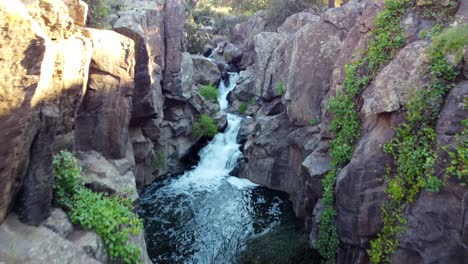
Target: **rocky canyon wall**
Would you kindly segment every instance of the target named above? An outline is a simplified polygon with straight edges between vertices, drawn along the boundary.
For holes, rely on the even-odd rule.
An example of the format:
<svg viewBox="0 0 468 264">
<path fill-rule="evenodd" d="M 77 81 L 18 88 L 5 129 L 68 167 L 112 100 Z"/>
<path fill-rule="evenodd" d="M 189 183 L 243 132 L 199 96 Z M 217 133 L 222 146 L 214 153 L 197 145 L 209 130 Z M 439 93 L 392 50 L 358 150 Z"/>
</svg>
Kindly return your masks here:
<svg viewBox="0 0 468 264">
<path fill-rule="evenodd" d="M 257 14 L 248 21 L 234 27 L 234 38 L 244 51 L 238 88 L 230 96 L 233 111 L 239 111 L 241 104 L 249 105 L 245 113 L 253 118 L 245 120 L 240 135 L 245 156 L 240 168 L 240 175 L 262 185 L 289 193 L 297 215 L 305 220 L 307 228 L 311 231 L 311 245 L 316 248 L 318 227 L 323 209 L 321 180 L 330 169 L 329 142 L 332 137 L 328 129 L 332 116 L 328 108 L 329 99 L 342 91 L 345 77 L 345 65 L 358 60 L 372 38 L 375 16 L 385 8 L 384 1 L 351 1 L 341 7 L 329 9 L 322 13 L 307 11 L 290 16 L 275 32 L 264 32 L 266 23 L 261 14 Z M 434 20 L 422 18 L 415 10 L 406 14 L 401 23 L 406 39 L 405 45 L 389 64 L 384 66 L 376 77 L 357 99 L 359 117 L 362 122 L 362 130 L 351 160 L 338 174 L 335 193 L 337 217 L 337 224 L 340 246 L 337 263 L 369 263 L 367 252 L 370 241 L 376 238 L 383 226 L 381 206 L 386 199 L 384 176 L 389 165 L 394 159 L 383 151 L 383 147 L 395 134 L 395 129 L 403 120 L 410 96 L 427 85 L 428 49 L 430 42 L 419 33 L 432 28 Z M 393 257 L 393 263 L 463 263 L 467 256 L 466 198 L 467 188 L 460 186 L 456 179 L 450 178 L 438 193 L 422 192 L 414 205 L 408 207 L 404 214 L 408 221 L 398 249 Z M 455 87 L 447 97 L 436 127 L 438 143 L 441 148 L 455 145 L 456 138 L 464 129 L 461 124 L 468 114 L 463 102 L 468 95 L 465 75 L 458 76 Z M 459 1 L 460 7 L 455 17 L 456 24 L 466 24 L 468 1 Z M 436 175 L 443 177 L 447 158 L 444 153 L 440 158 Z M 428 4 L 423 1 L 415 1 L 418 8 Z"/>
</svg>

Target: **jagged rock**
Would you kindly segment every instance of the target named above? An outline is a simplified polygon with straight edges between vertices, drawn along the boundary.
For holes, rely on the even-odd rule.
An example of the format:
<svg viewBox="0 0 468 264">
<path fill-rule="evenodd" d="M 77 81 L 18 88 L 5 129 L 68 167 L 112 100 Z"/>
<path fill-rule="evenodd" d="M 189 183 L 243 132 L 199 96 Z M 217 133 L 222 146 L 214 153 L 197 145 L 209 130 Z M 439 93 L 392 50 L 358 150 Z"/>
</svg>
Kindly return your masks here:
<svg viewBox="0 0 468 264">
<path fill-rule="evenodd" d="M 61 237 L 52 231 L 44 227 L 36 227 L 30 226 L 20 223 L 15 214 L 10 214 L 0 227 L 0 262 L 10 263 L 41 264 L 45 263 L 58 264 L 66 263 L 73 264 L 84 264 L 82 263 L 96 264 L 101 263 L 86 255 L 84 251 L 73 243 Z"/>
<path fill-rule="evenodd" d="M 153 263 L 150 259 L 147 252 L 148 252 L 147 249 L 145 240 L 144 233 L 142 230 L 138 235 L 135 235 L 131 234 L 129 239 L 129 243 L 130 243 L 141 249 L 140 261 L 144 264 L 153 264 Z"/>
<path fill-rule="evenodd" d="M 70 234 L 67 239 L 74 243 L 74 244 L 80 248 L 90 257 L 97 260 L 102 263 L 108 263 L 108 255 L 103 241 L 101 237 L 94 232 L 90 231 L 77 230 Z"/>
<path fill-rule="evenodd" d="M 289 73 L 286 85 L 286 92 L 285 97 L 289 119 L 293 124 L 300 125 L 306 125 L 313 119 L 320 120 L 321 116 L 321 109 L 320 104 L 323 98 L 330 88 L 330 77 L 341 46 L 342 40 L 337 29 L 330 23 L 321 22 L 306 25 L 299 31 L 296 34 L 291 55 L 291 63 L 289 67 Z"/>
<path fill-rule="evenodd" d="M 51 230 L 59 235 L 64 238 L 68 238 L 66 237 L 73 231 L 73 227 L 66 213 L 61 209 L 57 208 L 54 208 L 51 210 L 51 214 L 41 225 Z"/>
<path fill-rule="evenodd" d="M 135 170 L 136 178 L 136 182 L 137 186 L 142 186 L 146 184 L 150 183 L 154 180 L 152 164 L 153 158 L 153 149 L 154 145 L 149 139 L 144 136 L 142 130 L 139 128 L 132 128 L 130 131 L 130 138 L 132 146 L 134 152 L 134 156 L 136 165 L 136 172 Z"/>
<path fill-rule="evenodd" d="M 221 79 L 221 74 L 215 62 L 214 62 L 203 56 L 199 55 L 192 55 L 192 58 L 194 70 L 194 76 L 193 78 L 194 82 L 203 85 L 217 85 Z"/>
<path fill-rule="evenodd" d="M 313 215 L 313 221 L 311 225 L 311 231 L 309 236 L 309 240 L 311 247 L 316 249 L 317 247 L 318 236 L 319 226 L 324 208 L 322 201 L 323 200 L 319 200 L 316 204 L 313 210 L 312 217 Z"/>
<path fill-rule="evenodd" d="M 117 159 L 124 158 L 126 152 L 128 137 L 128 130 L 131 114 L 131 95 L 134 88 L 133 76 L 134 64 L 134 48 L 133 41 L 123 36 L 112 31 L 94 30 L 89 29 L 86 33 L 90 38 L 93 44 L 93 53 L 90 68 L 88 88 L 77 116 L 76 125 L 77 148 L 82 151 L 95 150 L 101 153 L 108 158 Z"/>
<path fill-rule="evenodd" d="M 459 1 L 459 8 L 454 18 L 454 24 L 460 24 L 458 25 L 467 24 L 468 22 L 468 2 L 466 1 Z"/>
<path fill-rule="evenodd" d="M 70 16 L 74 21 L 75 25 L 81 26 L 85 26 L 88 12 L 88 5 L 84 2 L 80 0 L 61 0 L 67 5 Z"/>
<path fill-rule="evenodd" d="M 95 191 L 111 193 L 111 194 L 115 193 L 128 198 L 132 201 L 138 200 L 138 194 L 136 188 L 135 177 L 132 171 L 130 171 L 123 175 L 107 160 L 99 153 L 95 151 L 88 151 L 86 152 L 77 152 L 77 158 L 79 163 L 83 168 L 82 177 L 85 184 Z"/>
<path fill-rule="evenodd" d="M 252 99 L 255 95 L 254 88 L 255 90 L 255 77 L 253 71 L 253 69 L 249 68 L 247 70 L 243 71 L 240 72 L 236 87 L 232 93 L 235 98 L 241 101 L 246 102 L 247 102 Z"/>
<path fill-rule="evenodd" d="M 381 71 L 372 83 L 363 94 L 364 101 L 362 111 L 366 115 L 373 115 L 385 112 L 391 112 L 399 110 L 401 106 L 405 105 L 413 94 L 424 85 L 426 70 L 424 66 L 428 64 L 428 58 L 425 52 L 430 43 L 423 41 L 417 41 L 410 44 L 403 48 L 392 62 Z"/>
</svg>

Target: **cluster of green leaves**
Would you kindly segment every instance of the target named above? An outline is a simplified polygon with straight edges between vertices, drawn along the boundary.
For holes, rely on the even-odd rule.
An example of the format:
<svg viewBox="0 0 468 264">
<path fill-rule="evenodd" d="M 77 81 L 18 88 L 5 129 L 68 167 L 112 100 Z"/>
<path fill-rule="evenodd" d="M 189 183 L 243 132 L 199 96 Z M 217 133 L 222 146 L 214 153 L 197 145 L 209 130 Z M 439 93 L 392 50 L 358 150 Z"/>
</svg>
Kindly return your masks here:
<svg viewBox="0 0 468 264">
<path fill-rule="evenodd" d="M 284 87 L 283 82 L 284 81 L 280 80 L 277 82 L 277 86 L 276 91 L 279 96 L 282 96 L 284 93 Z"/>
<path fill-rule="evenodd" d="M 217 133 L 218 132 L 216 122 L 213 118 L 205 114 L 202 114 L 199 119 L 195 122 L 195 124 L 193 128 L 193 134 L 198 137 L 204 137 L 202 136 L 209 137 L 214 137 Z"/>
<path fill-rule="evenodd" d="M 73 154 L 67 151 L 62 151 L 55 156 L 53 161 L 54 175 L 53 187 L 55 202 L 67 211 L 73 224 L 77 224 L 87 230 L 93 230 L 102 237 L 107 248 L 111 258 L 129 264 L 140 263 L 140 259 L 141 249 L 133 245 L 128 242 L 130 234 L 139 234 L 142 228 L 142 224 L 137 215 L 133 213 L 133 208 L 130 201 L 121 197 L 108 197 L 85 188 L 81 180 L 81 168 Z"/>
<path fill-rule="evenodd" d="M 202 54 L 205 46 L 210 41 L 210 37 L 207 33 L 202 30 L 203 25 L 195 22 L 194 18 L 190 12 L 189 12 L 185 20 L 184 24 L 184 28 L 186 48 L 189 53 L 194 54 Z"/>
<path fill-rule="evenodd" d="M 252 97 L 248 102 L 244 102 L 240 104 L 239 108 L 239 112 L 240 114 L 244 114 L 247 110 L 249 105 L 254 105 L 256 101 L 255 98 L 256 97 Z"/>
<path fill-rule="evenodd" d="M 105 28 L 107 27 L 106 22 L 106 17 L 109 16 L 112 10 L 109 0 L 86 0 L 87 3 L 89 7 L 88 24 L 89 26 L 97 28 Z"/>
<path fill-rule="evenodd" d="M 438 158 L 438 153 L 435 128 L 435 123 L 440 113 L 444 97 L 451 89 L 458 72 L 453 65 L 446 60 L 446 54 L 460 52 L 464 45 L 468 44 L 468 38 L 465 37 L 464 42 L 456 36 L 457 29 L 450 29 L 435 38 L 429 50 L 430 63 L 428 69 L 428 74 L 431 81 L 427 88 L 414 94 L 406 107 L 406 122 L 398 127 L 394 138 L 384 146 L 384 151 L 393 156 L 396 167 L 394 172 L 388 169 L 386 193 L 389 199 L 382 205 L 383 219 L 383 227 L 376 240 L 371 241 L 371 247 L 368 253 L 372 263 L 391 263 L 392 257 L 399 244 L 399 235 L 404 231 L 406 223 L 403 213 L 405 208 L 414 202 L 416 197 L 421 190 L 437 192 L 443 184 L 443 180 L 434 175 L 435 165 Z M 456 157 L 455 167 L 449 167 L 448 172 L 458 172 L 458 161 Z M 462 26 L 460 34 L 466 30 Z M 466 165 L 466 148 L 465 150 L 465 160 Z M 460 148 L 462 153 L 464 148 Z M 455 153 L 454 157 L 459 156 Z"/>
<path fill-rule="evenodd" d="M 161 152 L 154 150 L 153 154 L 152 165 L 153 169 L 157 170 L 158 169 L 166 169 L 167 167 L 167 159 L 166 155 L 162 152 Z"/>
<path fill-rule="evenodd" d="M 422 18 L 428 19 L 435 20 L 441 23 L 444 23 L 450 21 L 454 14 L 457 10 L 459 5 L 457 0 L 443 0 L 445 1 L 432 0 L 431 3 L 424 5 L 420 6 L 418 12 Z"/>
<path fill-rule="evenodd" d="M 386 5 L 384 10 L 378 14 L 374 22 L 375 26 L 374 37 L 367 48 L 363 53 L 361 59 L 345 66 L 346 75 L 343 90 L 329 101 L 329 109 L 334 115 L 329 127 L 334 136 L 330 143 L 331 170 L 322 181 L 324 209 L 319 227 L 317 249 L 322 256 L 327 259 L 334 259 L 339 243 L 335 222 L 336 218 L 336 212 L 334 208 L 334 192 L 338 170 L 349 162 L 353 154 L 356 142 L 360 138 L 361 123 L 357 113 L 356 98 L 377 74 L 381 67 L 393 58 L 398 49 L 404 45 L 405 41 L 404 33 L 400 23 L 402 18 L 407 12 L 409 5 L 409 0 L 385 0 Z"/>
<path fill-rule="evenodd" d="M 460 181 L 460 185 L 464 187 L 468 185 L 468 118 L 463 121 L 464 130 L 458 137 L 459 144 L 454 151 L 447 151 L 450 157 L 451 161 L 450 165 L 446 171 L 448 175 L 452 175 L 456 177 Z"/>
<path fill-rule="evenodd" d="M 218 89 L 212 85 L 206 85 L 201 87 L 200 94 L 205 98 L 212 101 L 216 102 L 218 98 L 219 94 Z"/>
</svg>

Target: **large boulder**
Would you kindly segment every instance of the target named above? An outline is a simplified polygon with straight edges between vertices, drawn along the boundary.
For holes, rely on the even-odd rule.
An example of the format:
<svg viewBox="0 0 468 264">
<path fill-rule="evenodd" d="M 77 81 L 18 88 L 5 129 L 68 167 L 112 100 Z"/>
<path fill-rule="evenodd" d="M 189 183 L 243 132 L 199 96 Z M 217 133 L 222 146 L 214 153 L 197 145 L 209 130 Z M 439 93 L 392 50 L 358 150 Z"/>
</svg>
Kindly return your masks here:
<svg viewBox="0 0 468 264">
<path fill-rule="evenodd" d="M 216 63 L 205 57 L 201 55 L 192 55 L 192 58 L 194 70 L 194 82 L 203 85 L 216 85 L 220 82 L 221 78 L 221 74 Z"/>
<path fill-rule="evenodd" d="M 341 47 L 342 40 L 340 36 L 340 32 L 330 23 L 321 22 L 306 25 L 301 30 L 297 32 L 293 44 L 288 78 L 286 84 L 286 92 L 285 97 L 287 104 L 288 115 L 292 123 L 299 125 L 307 125 L 312 119 L 320 120 L 321 116 L 321 109 L 320 104 L 325 95 L 330 87 L 330 77 L 338 54 Z"/>
<path fill-rule="evenodd" d="M 373 115 L 385 112 L 393 112 L 398 110 L 407 103 L 416 90 L 425 85 L 425 77 L 426 71 L 425 67 L 428 63 L 428 59 L 426 50 L 430 43 L 423 41 L 416 41 L 408 45 L 402 49 L 393 61 L 380 72 L 372 83 L 365 91 L 362 96 L 364 101 L 362 111 L 366 115 Z"/>
<path fill-rule="evenodd" d="M 12 263 L 39 264 L 46 263 L 59 264 L 63 263 L 78 264 L 86 263 L 93 264 L 101 263 L 87 255 L 80 247 L 56 234 L 51 230 L 44 227 L 35 227 L 26 225 L 20 222 L 15 214 L 10 214 L 3 224 L 0 227 L 0 263 Z"/>
<path fill-rule="evenodd" d="M 95 150 L 101 153 L 108 158 L 119 159 L 125 157 L 128 139 L 128 130 L 131 114 L 131 95 L 134 89 L 133 74 L 135 65 L 134 56 L 134 46 L 132 40 L 112 31 L 94 30 L 89 29 L 87 33 L 93 44 L 93 53 L 90 67 L 88 88 L 80 108 L 76 121 L 76 130 L 77 148 L 82 151 Z"/>
</svg>

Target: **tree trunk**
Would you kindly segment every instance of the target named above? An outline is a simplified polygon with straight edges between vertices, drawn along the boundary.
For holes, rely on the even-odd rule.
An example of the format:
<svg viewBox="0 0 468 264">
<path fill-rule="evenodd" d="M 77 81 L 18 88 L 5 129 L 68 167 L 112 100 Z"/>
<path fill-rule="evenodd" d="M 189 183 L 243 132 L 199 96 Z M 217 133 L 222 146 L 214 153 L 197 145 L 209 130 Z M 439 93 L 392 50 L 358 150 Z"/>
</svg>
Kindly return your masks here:
<svg viewBox="0 0 468 264">
<path fill-rule="evenodd" d="M 331 0 L 327 1 L 329 2 L 329 8 L 334 8 L 335 6 L 335 0 Z"/>
</svg>

